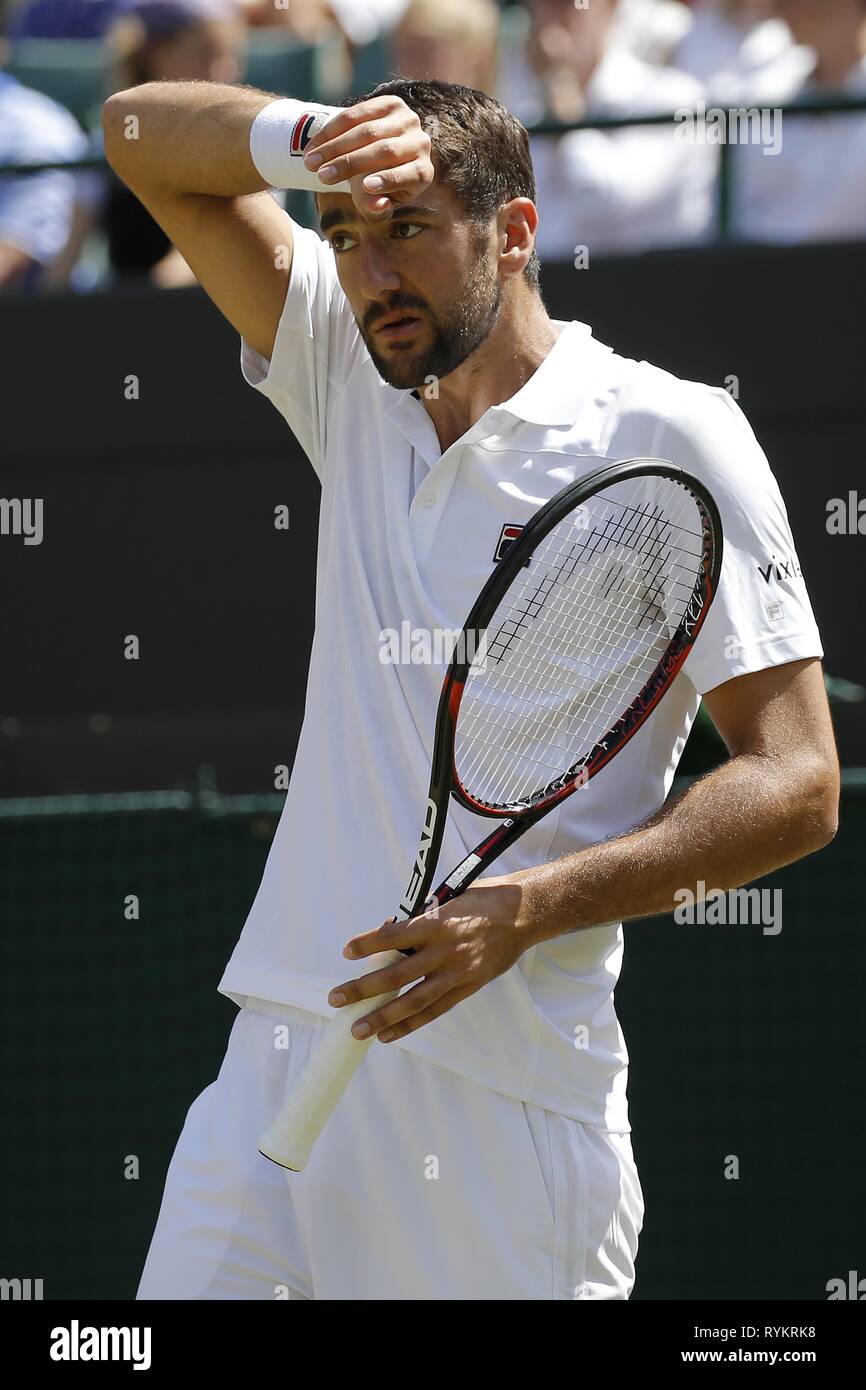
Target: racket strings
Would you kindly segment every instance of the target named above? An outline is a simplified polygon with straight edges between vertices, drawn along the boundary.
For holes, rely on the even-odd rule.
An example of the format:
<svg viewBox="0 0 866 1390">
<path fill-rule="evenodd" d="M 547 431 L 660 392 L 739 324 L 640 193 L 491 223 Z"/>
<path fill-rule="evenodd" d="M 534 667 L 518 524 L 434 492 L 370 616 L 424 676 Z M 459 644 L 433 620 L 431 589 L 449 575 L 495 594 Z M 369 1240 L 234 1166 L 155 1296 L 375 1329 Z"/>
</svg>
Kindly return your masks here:
<svg viewBox="0 0 866 1390">
<path fill-rule="evenodd" d="M 653 476 L 619 482 L 565 517 L 537 546 L 528 569 L 516 579 L 498 607 L 467 678 L 456 731 L 455 758 L 458 780 L 471 798 L 494 807 L 522 805 L 580 761 L 641 693 L 673 639 L 694 593 L 702 559 L 703 529 L 700 508 L 693 495 L 678 482 Z"/>
<path fill-rule="evenodd" d="M 588 730 L 602 732 L 614 719 L 607 719 L 607 709 L 621 711 L 631 702 L 624 699 L 631 687 L 639 689 L 660 658 L 669 637 L 647 644 L 638 645 L 634 638 L 615 646 L 605 631 L 587 621 L 584 634 L 596 647 L 568 653 L 560 636 L 560 649 L 555 669 L 548 654 L 524 653 L 527 662 L 517 675 L 511 670 L 502 673 L 496 693 L 510 697 L 506 703 L 500 698 L 490 699 L 489 689 L 478 697 L 484 709 L 467 707 L 465 713 L 474 716 L 461 730 L 460 776 L 468 790 L 482 780 L 500 782 L 506 761 L 509 765 L 511 794 L 506 800 L 519 800 L 571 766 Z M 545 699 L 533 709 L 527 709 L 527 700 L 546 686 Z M 474 758 L 467 770 L 463 749 L 474 742 Z M 522 767 L 516 756 L 525 764 L 522 785 L 515 786 L 514 775 Z M 499 801 L 488 784 L 486 800 Z M 502 714 L 510 715 L 503 725 Z"/>
<path fill-rule="evenodd" d="M 504 687 L 509 694 L 526 695 L 528 687 L 537 682 L 539 672 L 538 661 L 532 662 L 532 653 L 523 652 L 530 657 L 521 673 L 521 680 L 515 683 L 513 671 L 507 672 Z M 644 538 L 644 544 L 632 547 L 643 562 L 645 575 L 651 581 L 658 569 L 658 558 L 661 553 L 658 533 Z M 621 563 L 621 555 L 616 555 L 617 563 L 609 567 L 600 588 L 602 596 L 607 599 L 607 612 L 606 621 L 610 621 L 614 614 L 610 603 L 620 586 L 625 566 Z M 610 541 L 616 537 L 613 517 L 609 514 L 603 517 L 588 547 L 592 551 L 611 551 Z M 572 698 L 568 705 L 564 705 L 560 698 L 557 722 L 561 724 L 565 715 L 574 713 L 589 702 L 592 697 L 597 701 L 599 693 L 596 681 L 595 688 L 584 679 L 585 688 L 582 697 Z M 566 754 L 569 762 L 574 758 L 574 745 L 570 742 L 565 746 L 553 743 L 548 727 L 548 746 L 558 753 L 558 761 L 551 762 L 549 758 L 542 760 L 542 766 L 549 772 L 562 770 L 562 753 Z M 523 752 L 538 733 L 531 719 L 524 718 L 520 741 L 509 740 L 508 752 L 520 751 L 520 742 L 524 745 Z M 603 630 L 585 623 L 584 635 L 596 644 L 600 656 L 605 657 L 609 655 L 605 648 L 611 646 L 602 639 Z M 523 614 L 530 613 L 537 617 L 539 608 L 538 599 L 542 592 L 549 596 L 553 587 L 548 583 L 536 587 L 531 605 L 522 604 L 519 609 Z M 570 545 L 565 565 L 559 564 L 559 578 L 574 572 L 574 546 Z M 562 645 L 563 632 L 552 629 L 546 634 Z M 625 538 L 634 541 L 634 519 L 632 515 L 631 526 Z M 608 673 L 608 684 L 613 684 L 614 694 L 618 689 L 615 678 L 612 683 Z M 509 636 L 513 640 L 514 623 L 509 623 Z M 655 550 L 655 561 L 647 562 L 651 550 Z M 484 743 L 489 747 L 495 747 L 496 743 L 485 738 Z M 657 513 L 649 515 L 651 521 L 658 520 Z M 636 626 L 642 625 L 640 615 Z M 587 651 L 591 653 L 592 649 L 587 643 Z M 501 702 L 497 702 L 497 709 L 501 708 Z"/>
<path fill-rule="evenodd" d="M 610 528 L 611 518 L 607 518 L 583 556 L 573 543 L 557 556 L 545 555 L 543 563 L 548 566 L 549 571 L 543 575 L 535 590 L 526 597 L 518 598 L 496 637 L 487 648 L 491 656 L 501 659 L 511 642 L 518 634 L 525 635 L 526 624 L 537 618 L 545 605 L 551 599 L 555 585 L 565 586 L 572 577 L 578 563 L 599 549 L 603 541 L 614 539 Z M 660 576 L 653 590 L 649 586 L 652 577 L 650 556 L 644 554 L 645 541 L 634 550 L 636 555 L 645 561 L 647 576 L 647 597 L 650 604 L 658 600 L 661 594 Z M 616 564 L 612 562 L 606 580 L 602 584 L 601 598 L 610 601 L 616 582 L 622 576 L 624 567 L 621 562 Z M 641 626 L 650 610 L 650 606 L 637 618 L 637 625 Z M 657 561 L 661 555 L 661 548 L 657 547 Z M 631 537 L 625 536 L 626 544 Z M 682 582 L 675 579 L 674 584 Z"/>
<path fill-rule="evenodd" d="M 587 615 L 583 628 L 582 665 L 562 660 L 563 653 L 569 655 L 563 628 L 549 627 L 547 636 L 558 649 L 556 665 L 552 666 L 547 652 L 539 655 L 536 642 L 526 644 L 524 667 L 502 672 L 500 688 L 509 696 L 518 697 L 521 720 L 504 734 L 499 716 L 503 701 L 494 701 L 497 724 L 494 739 L 482 739 L 487 748 L 498 748 L 498 762 L 492 764 L 488 755 L 485 770 L 497 777 L 507 756 L 532 754 L 527 770 L 528 784 L 517 788 L 515 794 L 519 800 L 524 792 L 537 790 L 538 763 L 550 779 L 572 763 L 575 757 L 575 738 L 589 710 L 609 702 L 622 705 L 623 681 L 642 675 L 647 663 L 645 612 L 636 625 L 645 629 L 638 638 L 628 625 L 617 646 L 611 639 L 610 630 L 598 622 L 599 614 Z M 526 711 L 527 696 L 537 691 L 541 681 L 554 693 L 554 700 L 544 699 L 540 709 Z M 610 601 L 617 591 L 611 587 L 617 576 L 609 573 L 601 590 L 607 599 L 609 621 L 615 616 Z M 653 629 L 649 634 L 654 644 L 649 650 L 653 668 L 665 643 L 654 643 L 660 632 Z M 477 777 L 479 745 L 471 775 Z M 569 688 L 563 685 L 563 666 Z M 515 709 L 515 698 L 508 705 Z"/>
</svg>

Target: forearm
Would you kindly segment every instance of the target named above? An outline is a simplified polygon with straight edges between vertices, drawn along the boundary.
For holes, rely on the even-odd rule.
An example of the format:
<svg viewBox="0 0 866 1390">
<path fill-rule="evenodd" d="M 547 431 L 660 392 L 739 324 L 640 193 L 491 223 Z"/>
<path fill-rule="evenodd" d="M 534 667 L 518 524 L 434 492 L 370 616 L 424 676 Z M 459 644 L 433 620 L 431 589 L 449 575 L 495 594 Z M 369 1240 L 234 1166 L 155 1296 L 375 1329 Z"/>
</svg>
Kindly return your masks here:
<svg viewBox="0 0 866 1390">
<path fill-rule="evenodd" d="M 203 194 L 230 198 L 264 190 L 267 186 L 255 167 L 250 154 L 250 128 L 258 112 L 275 99 L 273 95 L 260 91 L 206 82 L 152 82 L 113 95 L 102 108 L 106 156 L 111 167 L 132 189 L 152 189 L 174 194 Z"/>
<path fill-rule="evenodd" d="M 692 786 L 643 825 L 628 834 L 508 878 L 521 889 L 520 914 L 532 941 L 546 940 L 584 927 L 671 911 L 678 890 L 695 887 L 703 879 L 707 890 L 735 888 L 816 850 L 828 842 L 834 833 L 836 794 L 833 775 L 819 758 L 812 768 L 794 767 L 765 756 L 748 754 L 735 757 Z"/>
</svg>

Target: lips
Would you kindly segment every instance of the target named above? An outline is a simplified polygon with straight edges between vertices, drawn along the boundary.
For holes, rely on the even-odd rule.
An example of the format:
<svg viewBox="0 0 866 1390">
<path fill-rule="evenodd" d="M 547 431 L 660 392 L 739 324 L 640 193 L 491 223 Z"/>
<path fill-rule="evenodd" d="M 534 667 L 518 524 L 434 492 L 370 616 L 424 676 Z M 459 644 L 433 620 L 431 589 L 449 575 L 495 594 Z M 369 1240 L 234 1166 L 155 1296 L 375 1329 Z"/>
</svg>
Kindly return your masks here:
<svg viewBox="0 0 866 1390">
<path fill-rule="evenodd" d="M 402 315 L 400 316 L 393 316 L 378 327 L 376 331 L 382 336 L 389 340 L 407 336 L 414 332 L 420 324 L 420 319 L 413 315 Z"/>
</svg>

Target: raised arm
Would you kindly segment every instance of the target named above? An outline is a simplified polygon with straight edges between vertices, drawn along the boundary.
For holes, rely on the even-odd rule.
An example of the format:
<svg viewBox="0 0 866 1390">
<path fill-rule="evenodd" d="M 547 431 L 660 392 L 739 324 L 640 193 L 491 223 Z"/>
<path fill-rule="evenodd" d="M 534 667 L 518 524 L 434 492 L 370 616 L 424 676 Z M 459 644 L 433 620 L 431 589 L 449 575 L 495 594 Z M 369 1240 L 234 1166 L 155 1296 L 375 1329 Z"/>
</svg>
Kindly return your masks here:
<svg viewBox="0 0 866 1390">
<path fill-rule="evenodd" d="M 237 330 L 265 357 L 270 357 L 287 288 L 292 252 L 291 221 L 270 196 L 252 161 L 249 146 L 250 127 L 258 112 L 275 98 L 267 93 L 213 83 L 165 83 L 148 83 L 110 96 L 103 109 L 106 158 L 119 177 L 130 187 L 180 251 L 211 298 Z"/>
<path fill-rule="evenodd" d="M 192 82 L 148 83 L 113 95 L 103 107 L 106 157 L 118 176 L 131 188 L 180 251 L 211 298 L 252 347 L 267 359 L 271 356 L 290 275 L 293 250 L 292 222 L 270 195 L 250 155 L 250 129 L 258 113 L 276 99 L 273 94 L 221 84 Z M 339 167 L 338 179 L 350 177 L 352 198 L 362 216 L 387 215 L 395 201 L 411 196 L 433 178 L 429 139 L 416 115 L 396 96 L 381 96 L 342 110 L 311 140 L 306 153 L 319 149 Z M 387 197 L 363 190 L 363 179 L 374 172 L 385 176 Z"/>
</svg>

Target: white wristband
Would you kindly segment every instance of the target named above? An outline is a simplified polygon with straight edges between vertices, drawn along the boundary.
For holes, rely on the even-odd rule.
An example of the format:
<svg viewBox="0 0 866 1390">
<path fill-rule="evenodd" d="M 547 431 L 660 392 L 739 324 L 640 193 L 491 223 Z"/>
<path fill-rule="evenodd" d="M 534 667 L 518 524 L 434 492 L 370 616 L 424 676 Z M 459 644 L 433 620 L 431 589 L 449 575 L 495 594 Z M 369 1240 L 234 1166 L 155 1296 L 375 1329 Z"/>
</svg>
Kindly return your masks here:
<svg viewBox="0 0 866 1390">
<path fill-rule="evenodd" d="M 344 109 L 291 99 L 278 99 L 265 106 L 254 119 L 250 132 L 250 149 L 252 161 L 260 175 L 271 187 L 283 189 L 307 189 L 321 192 L 352 191 L 348 180 L 330 184 L 321 181 L 316 171 L 308 170 L 302 158 L 311 139 L 331 118 Z"/>
</svg>

